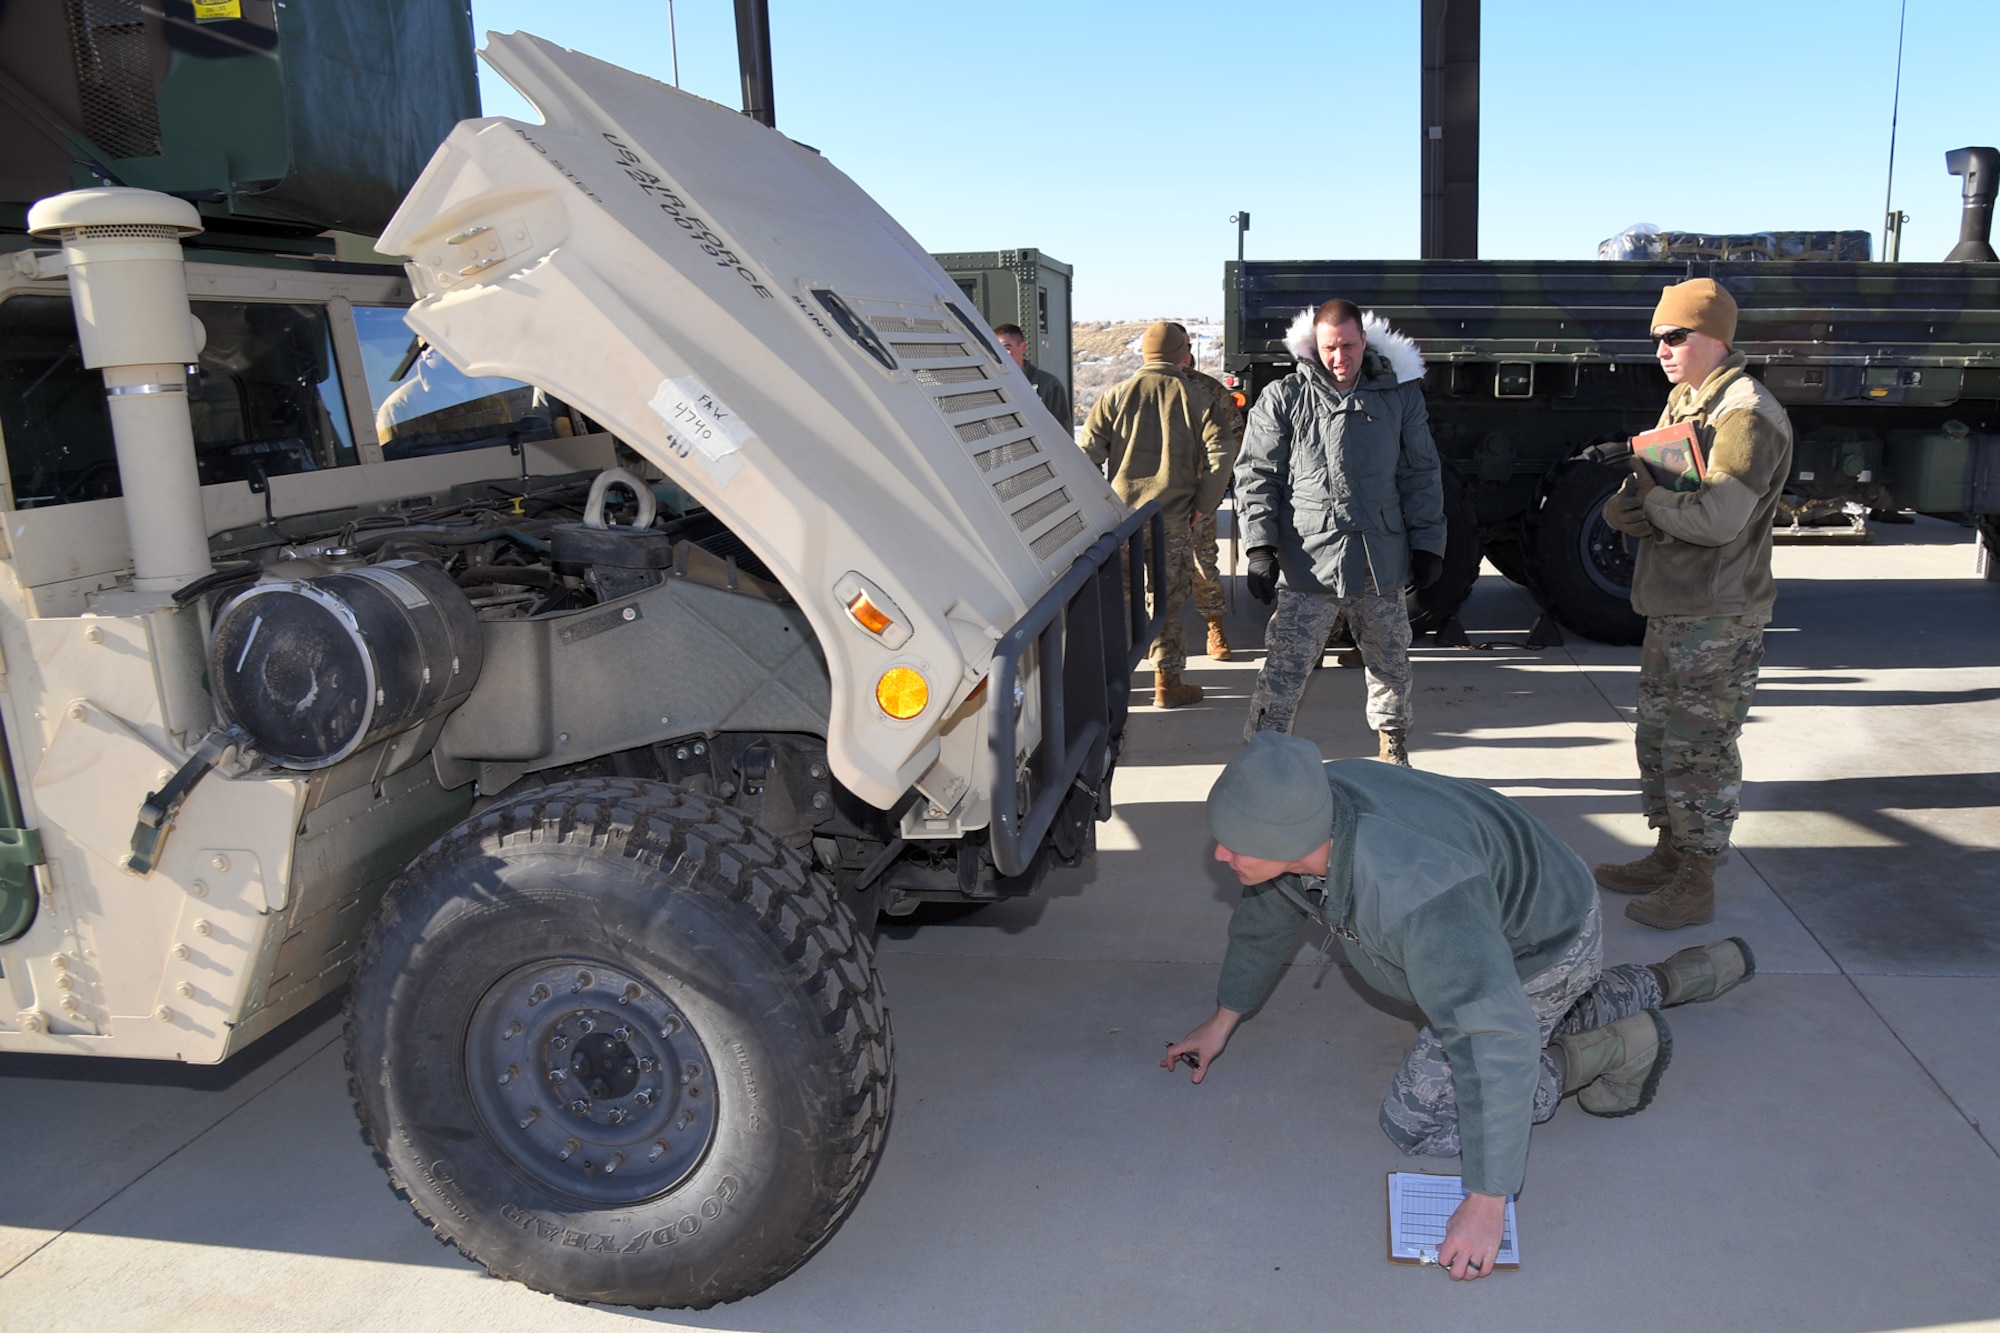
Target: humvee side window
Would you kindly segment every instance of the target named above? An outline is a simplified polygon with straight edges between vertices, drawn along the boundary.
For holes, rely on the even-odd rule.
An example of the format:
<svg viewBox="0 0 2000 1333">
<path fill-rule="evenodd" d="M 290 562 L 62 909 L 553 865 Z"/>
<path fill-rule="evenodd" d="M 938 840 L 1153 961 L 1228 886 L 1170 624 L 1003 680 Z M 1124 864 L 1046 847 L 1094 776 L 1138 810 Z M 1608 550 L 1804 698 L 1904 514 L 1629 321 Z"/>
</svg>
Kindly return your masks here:
<svg viewBox="0 0 2000 1333">
<path fill-rule="evenodd" d="M 492 446 L 500 442 L 549 438 L 553 434 L 551 405 L 530 386 L 506 377 L 469 377 L 456 370 L 436 351 L 421 343 L 404 322 L 401 308 L 356 306 L 353 312 L 383 457 L 392 460 Z"/>
<path fill-rule="evenodd" d="M 118 479 L 102 376 L 84 367 L 69 298 L 22 295 L 0 303 L 0 438 L 8 455 L 14 508 L 20 509 L 119 494 Z"/>
<path fill-rule="evenodd" d="M 205 344 L 187 387 L 200 482 L 205 485 L 345 466 L 358 462 L 334 361 L 326 310 L 317 305 L 200 301 L 192 305 L 206 332 Z M 84 367 L 68 297 L 21 295 L 0 304 L 0 440 L 7 453 L 15 509 L 115 497 L 122 493 L 101 375 Z"/>
</svg>

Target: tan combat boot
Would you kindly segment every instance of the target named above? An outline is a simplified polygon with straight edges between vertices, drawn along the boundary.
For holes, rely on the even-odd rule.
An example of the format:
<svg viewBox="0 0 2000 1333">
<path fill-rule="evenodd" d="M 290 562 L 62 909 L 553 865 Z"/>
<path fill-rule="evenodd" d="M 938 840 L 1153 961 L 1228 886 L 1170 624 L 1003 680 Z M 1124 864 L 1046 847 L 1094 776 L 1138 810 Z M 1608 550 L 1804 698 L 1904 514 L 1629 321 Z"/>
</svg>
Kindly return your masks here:
<svg viewBox="0 0 2000 1333">
<path fill-rule="evenodd" d="M 1401 729 L 1390 728 L 1379 731 L 1379 743 L 1378 760 L 1404 767 L 1410 767 L 1406 746 L 1406 732 Z"/>
<path fill-rule="evenodd" d="M 1657 846 L 1644 857 L 1628 863 L 1603 863 L 1594 867 L 1592 876 L 1602 889 L 1621 894 L 1645 894 L 1661 888 L 1671 879 L 1680 861 L 1680 855 L 1672 845 L 1670 829 L 1658 829 Z"/>
<path fill-rule="evenodd" d="M 1632 1115 L 1646 1108 L 1655 1096 L 1660 1077 L 1670 1063 L 1672 1048 L 1671 1030 L 1657 1010 L 1647 1010 L 1584 1033 L 1558 1035 L 1550 1043 L 1564 1055 L 1564 1095 L 1575 1092 L 1580 1106 L 1591 1114 L 1612 1118 Z"/>
<path fill-rule="evenodd" d="M 1628 918 L 1651 927 L 1671 930 L 1691 925 L 1708 924 L 1714 920 L 1714 871 L 1723 858 L 1682 853 L 1673 876 L 1660 888 L 1628 902 L 1625 913 Z"/>
<path fill-rule="evenodd" d="M 1706 945 L 1683 949 L 1661 963 L 1647 965 L 1662 986 L 1662 1008 L 1692 1002 L 1705 1002 L 1725 993 L 1756 974 L 1755 956 L 1746 941 L 1738 936 Z"/>
<path fill-rule="evenodd" d="M 1178 707 L 1200 701 L 1204 697 L 1200 686 L 1182 683 L 1179 672 L 1156 671 L 1155 679 L 1154 706 L 1162 709 Z"/>
<path fill-rule="evenodd" d="M 1224 632 L 1222 619 L 1218 618 L 1207 619 L 1207 656 L 1216 661 L 1227 661 L 1231 659 L 1232 653 Z"/>
</svg>

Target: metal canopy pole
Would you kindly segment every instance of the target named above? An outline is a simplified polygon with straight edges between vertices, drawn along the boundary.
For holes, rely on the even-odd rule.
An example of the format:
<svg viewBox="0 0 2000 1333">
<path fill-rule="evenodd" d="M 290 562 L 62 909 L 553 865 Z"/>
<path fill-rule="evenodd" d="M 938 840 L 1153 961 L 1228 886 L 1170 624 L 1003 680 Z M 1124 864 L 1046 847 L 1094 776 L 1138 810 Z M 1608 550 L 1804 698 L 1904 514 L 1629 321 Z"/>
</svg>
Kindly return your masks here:
<svg viewBox="0 0 2000 1333">
<path fill-rule="evenodd" d="M 735 15 L 743 95 L 743 114 L 769 127 L 775 128 L 769 17 L 767 0 L 736 0 Z"/>
<path fill-rule="evenodd" d="M 1421 13 L 1422 89 L 1420 256 L 1425 259 L 1477 259 L 1478 222 L 1480 0 L 1423 0 Z"/>
</svg>

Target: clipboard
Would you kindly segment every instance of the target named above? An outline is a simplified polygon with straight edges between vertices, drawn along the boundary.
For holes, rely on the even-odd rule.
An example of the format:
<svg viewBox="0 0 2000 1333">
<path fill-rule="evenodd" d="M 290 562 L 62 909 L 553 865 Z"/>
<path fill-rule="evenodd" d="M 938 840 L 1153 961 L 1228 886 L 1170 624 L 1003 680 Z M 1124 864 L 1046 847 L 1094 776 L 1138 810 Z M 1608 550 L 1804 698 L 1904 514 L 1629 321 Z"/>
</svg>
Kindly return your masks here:
<svg viewBox="0 0 2000 1333">
<path fill-rule="evenodd" d="M 1388 1258 L 1391 1263 L 1410 1265 L 1434 1265 L 1445 1236 L 1447 1221 L 1466 1195 L 1461 1176 L 1406 1172 L 1387 1173 Z M 1502 1242 L 1494 1264 L 1495 1269 L 1514 1269 L 1520 1267 L 1515 1198 L 1508 1196 Z"/>
<path fill-rule="evenodd" d="M 1636 435 L 1630 440 L 1634 469 L 1643 467 L 1655 483 L 1672 491 L 1684 492 L 1696 490 L 1707 477 L 1707 462 L 1693 422 L 1682 422 Z"/>
</svg>

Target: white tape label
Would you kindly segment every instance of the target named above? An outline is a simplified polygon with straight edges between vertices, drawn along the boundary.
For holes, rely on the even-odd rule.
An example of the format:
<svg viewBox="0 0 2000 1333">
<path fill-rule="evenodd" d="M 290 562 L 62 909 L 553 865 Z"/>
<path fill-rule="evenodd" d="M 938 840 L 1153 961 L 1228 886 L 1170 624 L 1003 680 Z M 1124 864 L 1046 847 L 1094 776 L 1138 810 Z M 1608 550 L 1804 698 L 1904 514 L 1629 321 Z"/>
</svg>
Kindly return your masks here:
<svg viewBox="0 0 2000 1333">
<path fill-rule="evenodd" d="M 663 380 L 650 404 L 666 426 L 669 445 L 678 458 L 699 460 L 721 483 L 726 483 L 741 466 L 742 459 L 734 457 L 744 445 L 757 438 L 753 429 L 694 376 Z"/>
</svg>

